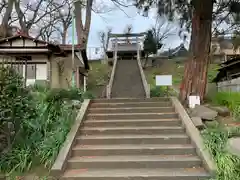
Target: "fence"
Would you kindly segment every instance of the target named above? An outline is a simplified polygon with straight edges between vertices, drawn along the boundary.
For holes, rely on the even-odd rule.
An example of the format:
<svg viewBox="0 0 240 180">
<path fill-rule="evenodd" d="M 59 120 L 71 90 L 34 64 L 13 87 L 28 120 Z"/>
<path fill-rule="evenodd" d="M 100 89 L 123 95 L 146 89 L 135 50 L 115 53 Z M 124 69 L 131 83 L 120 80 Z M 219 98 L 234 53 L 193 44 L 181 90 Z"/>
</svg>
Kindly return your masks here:
<svg viewBox="0 0 240 180">
<path fill-rule="evenodd" d="M 226 81 L 220 82 L 217 84 L 217 87 L 218 91 L 229 91 L 236 92 L 240 92 L 240 77 L 238 78 Z"/>
</svg>

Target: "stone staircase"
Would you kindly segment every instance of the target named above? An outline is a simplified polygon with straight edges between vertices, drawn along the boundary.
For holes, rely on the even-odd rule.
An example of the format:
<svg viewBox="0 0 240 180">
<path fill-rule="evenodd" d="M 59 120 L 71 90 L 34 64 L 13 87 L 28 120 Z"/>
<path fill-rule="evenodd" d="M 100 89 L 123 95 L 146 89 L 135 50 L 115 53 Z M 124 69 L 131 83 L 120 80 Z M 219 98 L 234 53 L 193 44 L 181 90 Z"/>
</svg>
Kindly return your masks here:
<svg viewBox="0 0 240 180">
<path fill-rule="evenodd" d="M 128 60 L 122 59 L 124 60 L 119 59 L 117 62 L 116 70 L 115 71 L 115 75 L 111 92 L 111 97 L 114 98 L 143 98 L 146 96 L 141 77 L 139 68 L 136 59 Z"/>
<path fill-rule="evenodd" d="M 168 98 L 163 98 L 159 99 L 97 99 L 91 101 L 82 123 L 75 138 L 75 143 L 70 150 L 71 154 L 66 161 L 66 168 L 61 176 L 61 180 L 205 180 L 211 176 L 208 173 L 203 167 L 202 161 L 196 152 L 196 148 L 191 142 L 182 125 L 182 123 L 171 102 Z"/>
</svg>

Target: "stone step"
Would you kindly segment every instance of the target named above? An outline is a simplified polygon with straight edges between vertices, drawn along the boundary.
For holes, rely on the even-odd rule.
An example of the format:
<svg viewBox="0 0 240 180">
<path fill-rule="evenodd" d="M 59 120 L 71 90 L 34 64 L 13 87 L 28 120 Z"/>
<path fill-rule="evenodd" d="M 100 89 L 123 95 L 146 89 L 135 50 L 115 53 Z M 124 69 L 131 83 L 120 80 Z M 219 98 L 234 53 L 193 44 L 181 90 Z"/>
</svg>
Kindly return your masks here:
<svg viewBox="0 0 240 180">
<path fill-rule="evenodd" d="M 179 155 L 196 154 L 195 149 L 191 144 L 180 144 L 168 145 L 144 144 L 135 145 L 131 144 L 126 145 L 122 144 L 118 144 L 120 145 L 76 145 L 73 149 L 72 156 L 109 156 L 126 155 L 130 156 L 130 155 L 134 156 L 139 155 L 160 155 L 158 154 L 165 155 L 174 155 L 178 154 Z"/>
<path fill-rule="evenodd" d="M 94 113 L 99 114 L 104 113 L 102 114 L 109 113 L 141 113 L 145 112 L 148 113 L 167 113 L 174 112 L 174 108 L 172 107 L 124 107 L 120 108 L 89 108 L 88 112 L 90 113 Z"/>
<path fill-rule="evenodd" d="M 160 98 L 120 98 L 104 99 L 94 99 L 93 98 L 92 103 L 116 103 L 123 102 L 121 103 L 136 102 L 140 103 L 145 102 L 170 102 L 170 99 L 166 97 L 162 97 Z"/>
<path fill-rule="evenodd" d="M 167 113 L 104 113 L 106 114 L 100 113 L 100 114 L 95 113 L 91 113 L 87 115 L 87 120 L 103 120 L 120 119 L 165 119 L 170 118 L 170 119 L 174 118 L 178 118 L 178 114 L 174 112 L 171 112 Z"/>
<path fill-rule="evenodd" d="M 123 120 L 89 120 L 84 122 L 84 127 L 117 127 L 134 126 L 138 127 L 147 126 L 181 126 L 181 121 L 178 119 L 125 119 Z"/>
<path fill-rule="evenodd" d="M 141 168 L 160 168 L 158 167 L 165 168 L 186 168 L 199 167 L 202 165 L 201 161 L 197 156 L 189 155 L 162 155 L 158 154 L 160 155 L 142 156 L 88 156 L 77 156 L 73 157 L 68 160 L 67 167 L 71 169 L 81 169 L 100 168 L 116 169 Z"/>
<path fill-rule="evenodd" d="M 64 174 L 61 180 L 144 180 L 197 180 L 205 180 L 211 177 L 210 176 L 203 168 L 181 168 L 173 169 L 175 168 L 167 169 L 146 169 L 148 168 L 140 169 L 88 169 L 85 168 L 81 169 L 77 169 L 67 170 Z"/>
<path fill-rule="evenodd" d="M 97 127 L 99 128 L 91 127 L 85 127 L 81 130 L 80 134 L 83 135 L 109 135 L 130 134 L 130 135 L 134 134 L 138 134 L 145 135 L 145 134 L 152 135 L 169 134 L 173 134 L 184 133 L 184 129 L 182 127 L 174 126 L 163 126 L 145 127 L 133 127 L 127 126 L 129 127 L 111 127 L 103 128 Z"/>
<path fill-rule="evenodd" d="M 106 108 L 113 107 L 111 108 L 130 107 L 172 107 L 172 103 L 169 101 L 163 102 L 159 101 L 161 102 L 140 102 L 142 103 L 136 102 L 122 102 L 112 103 L 108 102 L 102 103 L 91 103 L 90 107 L 92 108 L 96 107 L 101 108 Z"/>
<path fill-rule="evenodd" d="M 188 136 L 184 134 L 178 134 L 158 135 L 129 135 L 122 134 L 118 135 L 105 135 L 99 136 L 93 135 L 83 136 L 79 136 L 75 139 L 77 139 L 77 143 L 84 145 L 110 145 L 129 144 L 139 145 L 148 144 L 186 144 L 190 143 L 190 140 Z"/>
</svg>

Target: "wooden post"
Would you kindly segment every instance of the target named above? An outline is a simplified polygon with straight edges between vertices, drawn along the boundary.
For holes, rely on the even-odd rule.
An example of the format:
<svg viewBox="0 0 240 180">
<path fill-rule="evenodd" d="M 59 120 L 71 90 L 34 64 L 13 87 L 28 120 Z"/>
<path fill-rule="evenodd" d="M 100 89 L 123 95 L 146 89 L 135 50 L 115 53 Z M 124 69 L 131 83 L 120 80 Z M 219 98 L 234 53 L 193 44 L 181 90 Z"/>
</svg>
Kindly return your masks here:
<svg viewBox="0 0 240 180">
<path fill-rule="evenodd" d="M 139 52 L 140 46 L 139 48 L 140 44 L 139 46 L 139 41 L 138 37 L 136 37 L 136 41 L 137 49 L 137 57 L 140 61 L 140 50 Z"/>
<path fill-rule="evenodd" d="M 114 54 L 114 61 L 117 61 L 117 55 L 118 47 L 117 38 L 116 36 L 115 41 Z"/>
</svg>

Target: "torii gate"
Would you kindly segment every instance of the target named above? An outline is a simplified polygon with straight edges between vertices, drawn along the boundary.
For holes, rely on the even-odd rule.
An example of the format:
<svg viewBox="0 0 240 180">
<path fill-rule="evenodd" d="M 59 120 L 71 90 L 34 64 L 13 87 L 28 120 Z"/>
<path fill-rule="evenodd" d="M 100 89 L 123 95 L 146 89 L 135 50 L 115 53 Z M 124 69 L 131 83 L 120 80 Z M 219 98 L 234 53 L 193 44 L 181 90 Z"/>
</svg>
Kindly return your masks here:
<svg viewBox="0 0 240 180">
<path fill-rule="evenodd" d="M 141 32 L 143 33 L 138 33 L 120 34 L 115 34 L 113 33 L 109 34 L 108 41 L 107 54 L 108 58 L 113 58 L 114 56 L 114 60 L 118 56 L 122 57 L 127 56 L 132 56 L 139 55 L 139 56 L 143 55 L 143 49 L 141 45 L 141 43 L 143 43 L 145 35 L 145 32 Z"/>
</svg>

